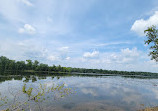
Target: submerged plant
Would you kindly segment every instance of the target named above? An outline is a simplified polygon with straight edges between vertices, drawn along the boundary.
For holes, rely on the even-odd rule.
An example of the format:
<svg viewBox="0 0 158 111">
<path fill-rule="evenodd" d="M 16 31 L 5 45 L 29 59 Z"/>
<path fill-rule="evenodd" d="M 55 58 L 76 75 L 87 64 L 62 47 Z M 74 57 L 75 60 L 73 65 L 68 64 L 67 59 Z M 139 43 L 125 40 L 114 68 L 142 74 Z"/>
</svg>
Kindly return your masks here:
<svg viewBox="0 0 158 111">
<path fill-rule="evenodd" d="M 2 97 L 1 92 L 0 95 L 0 107 L 8 103 L 8 100 L 6 96 Z"/>
<path fill-rule="evenodd" d="M 37 105 L 39 110 L 43 110 L 41 106 L 40 107 L 39 103 L 43 102 L 48 99 L 48 98 L 53 97 L 53 100 L 59 98 L 57 99 L 62 98 L 72 93 L 73 93 L 72 89 L 68 88 L 66 88 L 64 84 L 55 86 L 53 83 L 53 86 L 49 87 L 48 88 L 46 84 L 39 84 L 39 86 L 37 87 L 29 86 L 28 87 L 25 83 L 22 88 L 21 94 L 20 95 L 16 94 L 14 95 L 12 103 L 8 103 L 7 100 L 8 100 L 6 96 L 4 97 L 2 97 L 1 93 L 0 96 L 0 106 L 8 105 L 7 106 L 7 108 L 3 111 L 21 111 L 21 110 L 23 111 L 29 109 L 31 109 L 31 105 L 32 103 Z M 21 101 L 19 97 L 20 97 L 25 100 L 23 101 Z"/>
</svg>

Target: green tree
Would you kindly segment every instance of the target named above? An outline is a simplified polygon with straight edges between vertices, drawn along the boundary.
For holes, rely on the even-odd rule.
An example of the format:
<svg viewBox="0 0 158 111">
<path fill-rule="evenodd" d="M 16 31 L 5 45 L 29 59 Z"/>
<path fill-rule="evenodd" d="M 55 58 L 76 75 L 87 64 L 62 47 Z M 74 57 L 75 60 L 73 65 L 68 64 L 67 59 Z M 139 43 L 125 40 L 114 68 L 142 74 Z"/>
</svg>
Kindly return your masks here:
<svg viewBox="0 0 158 111">
<path fill-rule="evenodd" d="M 148 27 L 148 29 L 143 32 L 146 33 L 147 39 L 145 42 L 145 44 L 151 45 L 150 46 L 151 51 L 150 51 L 149 55 L 151 55 L 151 59 L 157 61 L 158 63 L 158 29 L 156 29 L 156 26 L 150 26 L 152 27 Z"/>
<path fill-rule="evenodd" d="M 27 62 L 27 68 L 28 70 L 32 70 L 32 63 L 33 65 L 32 60 L 26 60 Z"/>
<path fill-rule="evenodd" d="M 47 64 L 43 64 L 41 63 L 37 68 L 38 71 L 48 71 L 48 65 Z"/>
<path fill-rule="evenodd" d="M 25 62 L 23 61 L 17 61 L 16 64 L 16 70 L 25 70 Z"/>
<path fill-rule="evenodd" d="M 1 56 L 0 59 L 0 72 L 1 74 L 5 72 L 7 70 L 9 62 L 9 59 L 7 57 Z"/>
<path fill-rule="evenodd" d="M 16 67 L 16 65 L 15 60 L 10 60 L 8 66 L 8 70 L 11 71 L 15 71 Z"/>
<path fill-rule="evenodd" d="M 33 64 L 33 69 L 36 70 L 37 70 L 37 68 L 39 64 L 39 63 L 36 59 Z"/>
</svg>

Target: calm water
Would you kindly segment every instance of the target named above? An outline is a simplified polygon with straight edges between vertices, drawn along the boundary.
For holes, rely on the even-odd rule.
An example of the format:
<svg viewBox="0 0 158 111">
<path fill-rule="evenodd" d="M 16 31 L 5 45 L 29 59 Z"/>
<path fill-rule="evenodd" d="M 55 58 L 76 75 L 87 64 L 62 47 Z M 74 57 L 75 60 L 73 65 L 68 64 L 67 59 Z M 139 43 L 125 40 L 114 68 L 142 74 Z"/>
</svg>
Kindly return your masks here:
<svg viewBox="0 0 158 111">
<path fill-rule="evenodd" d="M 72 94 L 69 95 L 64 98 L 59 99 L 55 100 L 52 98 L 39 104 L 42 106 L 43 110 L 48 111 L 103 111 L 135 111 L 139 109 L 141 109 L 145 107 L 149 107 L 158 106 L 158 79 L 145 79 L 131 78 L 127 78 L 119 76 L 98 76 L 100 77 L 91 76 L 85 77 L 87 76 L 57 76 L 37 77 L 30 76 L 30 81 L 28 78 L 22 77 L 6 77 L 0 77 L 0 91 L 2 95 L 6 95 L 11 99 L 13 98 L 9 91 L 13 91 L 14 94 L 15 93 L 21 89 L 24 83 L 35 87 L 39 85 L 40 83 L 45 84 L 49 87 L 50 86 L 54 84 L 61 84 L 65 83 L 65 87 L 68 87 L 73 89 L 76 93 Z M 35 108 L 37 107 L 33 107 L 33 110 L 39 110 Z M 0 110 L 2 110 L 2 107 L 0 107 Z"/>
</svg>

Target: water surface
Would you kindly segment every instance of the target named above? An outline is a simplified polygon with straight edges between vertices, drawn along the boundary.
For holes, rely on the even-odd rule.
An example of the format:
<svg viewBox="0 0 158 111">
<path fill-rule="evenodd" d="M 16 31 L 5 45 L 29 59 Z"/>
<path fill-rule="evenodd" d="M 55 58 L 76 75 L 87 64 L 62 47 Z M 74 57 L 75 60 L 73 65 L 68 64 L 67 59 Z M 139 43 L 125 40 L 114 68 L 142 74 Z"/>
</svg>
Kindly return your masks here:
<svg viewBox="0 0 158 111">
<path fill-rule="evenodd" d="M 158 106 L 158 79 L 145 79 L 133 78 L 117 76 L 79 76 L 75 75 L 75 76 L 71 75 L 73 76 L 40 76 L 42 77 L 35 76 L 25 77 L 21 76 L 13 77 L 9 77 L 1 76 L 0 79 L 0 91 L 3 95 L 7 95 L 11 100 L 12 96 L 8 90 L 16 91 L 22 88 L 23 84 L 25 83 L 32 86 L 36 87 L 40 83 L 48 85 L 46 86 L 51 86 L 54 84 L 62 84 L 64 83 L 66 87 L 72 88 L 75 92 L 76 93 L 68 95 L 64 98 L 55 100 L 53 98 L 49 98 L 49 102 L 47 101 L 40 103 L 44 111 L 98 111 L 135 111 L 142 108 L 149 107 Z M 33 110 L 38 110 L 35 106 Z M 2 109 L 1 107 L 0 110 Z"/>
</svg>

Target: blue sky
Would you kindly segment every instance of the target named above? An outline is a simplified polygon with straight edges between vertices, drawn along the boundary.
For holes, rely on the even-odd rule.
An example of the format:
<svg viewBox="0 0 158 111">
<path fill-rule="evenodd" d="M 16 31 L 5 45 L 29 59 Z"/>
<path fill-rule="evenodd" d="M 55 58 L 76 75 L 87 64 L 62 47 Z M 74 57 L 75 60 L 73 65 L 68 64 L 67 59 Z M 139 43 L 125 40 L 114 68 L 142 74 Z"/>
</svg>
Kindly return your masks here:
<svg viewBox="0 0 158 111">
<path fill-rule="evenodd" d="M 76 67 L 91 68 L 99 68 L 113 70 L 140 71 L 145 71 L 158 72 L 158 66 L 155 61 L 151 61 L 148 55 L 149 51 L 149 46 L 144 45 L 144 41 L 146 38 L 143 32 L 146 28 L 152 25 L 158 25 L 158 1 L 156 0 L 94 0 L 24 0 L 0 0 L 0 55 L 6 56 L 12 59 L 19 60 L 24 60 L 28 59 L 37 60 L 44 63 L 66 66 Z"/>
</svg>

